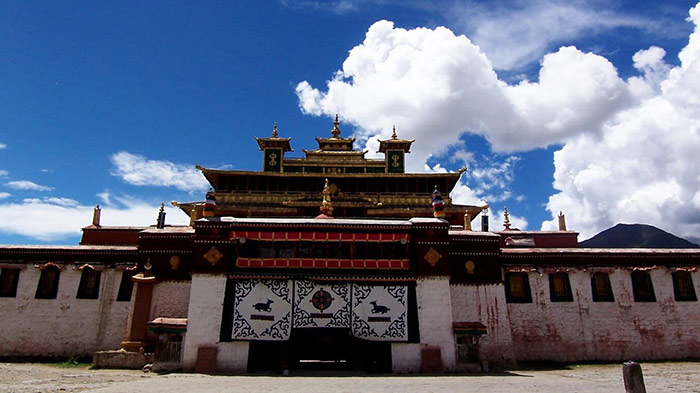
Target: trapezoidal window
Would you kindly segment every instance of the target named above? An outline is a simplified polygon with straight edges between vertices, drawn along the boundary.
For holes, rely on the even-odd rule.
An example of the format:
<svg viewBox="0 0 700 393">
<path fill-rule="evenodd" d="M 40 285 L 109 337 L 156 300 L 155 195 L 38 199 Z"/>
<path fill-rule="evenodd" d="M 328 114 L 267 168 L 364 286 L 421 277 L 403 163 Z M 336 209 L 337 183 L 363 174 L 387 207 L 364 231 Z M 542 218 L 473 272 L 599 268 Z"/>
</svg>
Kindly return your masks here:
<svg viewBox="0 0 700 393">
<path fill-rule="evenodd" d="M 697 297 L 695 291 L 692 279 L 690 272 L 684 271 L 675 271 L 672 275 L 675 299 L 677 301 L 697 301 Z"/>
<path fill-rule="evenodd" d="M 3 268 L 0 272 L 0 297 L 16 297 L 17 288 L 20 269 Z"/>
<path fill-rule="evenodd" d="M 550 298 L 551 302 L 572 302 L 573 300 L 571 288 L 569 280 L 568 273 L 549 273 Z"/>
<path fill-rule="evenodd" d="M 57 267 L 51 266 L 43 269 L 41 273 L 35 296 L 36 299 L 55 299 L 57 296 L 60 275 L 60 271 Z"/>
<path fill-rule="evenodd" d="M 505 281 L 506 303 L 531 303 L 532 299 L 530 290 L 529 281 L 527 273 L 505 273 Z"/>
<path fill-rule="evenodd" d="M 614 302 L 614 296 L 611 285 L 608 273 L 596 272 L 591 276 L 591 280 L 592 300 L 595 302 Z"/>
<path fill-rule="evenodd" d="M 652 281 L 649 273 L 650 272 L 646 271 L 634 270 L 631 275 L 633 292 L 635 302 L 655 302 L 656 300 Z"/>
<path fill-rule="evenodd" d="M 77 294 L 76 298 L 83 299 L 98 299 L 99 295 L 100 280 L 101 272 L 97 271 L 90 267 L 85 267 L 82 272 Z"/>
<path fill-rule="evenodd" d="M 122 274 L 121 280 L 117 297 L 116 301 L 130 301 L 132 296 L 133 289 L 134 283 L 132 279 L 133 275 L 135 274 L 135 270 L 131 271 L 125 270 Z"/>
</svg>

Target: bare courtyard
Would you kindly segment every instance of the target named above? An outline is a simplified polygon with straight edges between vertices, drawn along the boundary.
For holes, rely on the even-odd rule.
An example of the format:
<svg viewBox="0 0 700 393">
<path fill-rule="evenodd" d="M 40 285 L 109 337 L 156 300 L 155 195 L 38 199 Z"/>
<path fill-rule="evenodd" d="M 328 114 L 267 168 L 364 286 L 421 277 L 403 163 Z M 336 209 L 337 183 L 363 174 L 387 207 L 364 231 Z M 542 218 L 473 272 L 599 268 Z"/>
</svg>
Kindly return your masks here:
<svg viewBox="0 0 700 393">
<path fill-rule="evenodd" d="M 85 368 L 59 368 L 51 365 L 23 363 L 1 363 L 0 368 L 0 392 L 24 393 L 45 392 L 140 392 L 147 393 L 188 391 L 209 392 L 351 392 L 477 392 L 490 391 L 508 393 L 564 391 L 568 393 L 579 392 L 624 392 L 621 369 L 621 365 L 616 364 L 571 366 L 559 369 L 515 370 L 500 374 L 446 376 L 379 376 L 355 374 L 338 374 L 325 372 L 312 376 L 310 372 L 303 375 L 277 376 L 213 376 L 181 373 L 161 374 L 127 370 L 93 370 Z M 647 392 L 700 392 L 700 362 L 670 362 L 666 363 L 642 363 Z"/>
</svg>

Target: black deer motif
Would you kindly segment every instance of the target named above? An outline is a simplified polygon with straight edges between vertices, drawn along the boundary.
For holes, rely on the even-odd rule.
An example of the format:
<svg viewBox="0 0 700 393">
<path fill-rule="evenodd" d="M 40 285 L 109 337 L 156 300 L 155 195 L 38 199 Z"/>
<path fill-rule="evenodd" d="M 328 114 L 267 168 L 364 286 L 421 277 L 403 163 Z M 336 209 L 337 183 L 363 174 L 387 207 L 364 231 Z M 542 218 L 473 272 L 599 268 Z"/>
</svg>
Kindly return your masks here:
<svg viewBox="0 0 700 393">
<path fill-rule="evenodd" d="M 264 302 L 254 304 L 253 307 L 255 310 L 260 311 L 271 312 L 272 310 L 270 305 L 274 302 L 273 301 L 267 298 L 267 302 L 263 303 Z"/>
<path fill-rule="evenodd" d="M 375 314 L 378 313 L 385 314 L 390 311 L 390 308 L 386 306 L 381 305 L 377 305 L 377 304 L 376 300 L 369 303 L 373 305 L 371 312 Z"/>
</svg>

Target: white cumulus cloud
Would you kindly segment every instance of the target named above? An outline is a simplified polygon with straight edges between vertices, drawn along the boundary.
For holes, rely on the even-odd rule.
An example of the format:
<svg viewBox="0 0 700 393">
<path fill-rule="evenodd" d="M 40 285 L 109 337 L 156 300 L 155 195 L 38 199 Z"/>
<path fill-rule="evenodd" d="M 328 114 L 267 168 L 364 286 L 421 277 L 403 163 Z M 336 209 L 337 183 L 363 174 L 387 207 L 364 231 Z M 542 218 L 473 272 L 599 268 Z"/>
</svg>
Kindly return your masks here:
<svg viewBox="0 0 700 393">
<path fill-rule="evenodd" d="M 458 145 L 460 135 L 469 132 L 482 135 L 490 141 L 494 150 L 506 152 L 536 148 L 564 142 L 569 138 L 585 132 L 597 132 L 598 128 L 619 110 L 632 106 L 638 101 L 627 83 L 619 77 L 615 68 L 606 58 L 590 53 L 584 53 L 573 47 L 564 47 L 544 57 L 538 82 L 524 81 L 517 85 L 509 85 L 498 78 L 488 58 L 465 36 L 458 36 L 444 27 L 433 29 L 420 28 L 409 30 L 397 28 L 390 21 L 379 21 L 370 26 L 363 43 L 352 49 L 342 67 L 322 92 L 303 80 L 296 89 L 302 111 L 315 115 L 332 115 L 337 113 L 358 127 L 358 138 L 372 151 L 378 137 L 388 138 L 394 123 L 401 138 L 417 138 L 422 143 L 414 145 L 412 160 L 408 161 L 409 170 L 420 170 L 429 157 L 444 154 L 450 146 Z"/>
<path fill-rule="evenodd" d="M 395 123 L 399 137 L 421 141 L 413 146 L 411 160 L 407 160 L 407 171 L 443 170 L 434 163 L 450 151 L 457 151 L 464 160 L 473 160 L 462 148 L 460 136 L 467 132 L 484 136 L 495 152 L 515 152 L 553 145 L 564 146 L 554 154 L 556 194 L 550 197 L 547 207 L 553 219 L 542 224 L 544 229 L 554 228 L 559 210 L 566 212 L 569 226 L 586 238 L 618 222 L 640 222 L 656 225 L 682 236 L 694 236 L 700 229 L 700 172 L 696 157 L 700 147 L 700 37 L 697 27 L 685 49 L 679 54 L 680 66 L 673 67 L 664 62 L 665 51 L 657 46 L 640 50 L 632 59 L 639 75 L 625 80 L 619 76 L 614 65 L 604 57 L 569 46 L 543 56 L 537 80 L 510 84 L 498 79 L 490 58 L 468 38 L 442 27 L 407 29 L 396 28 L 390 21 L 378 21 L 369 28 L 363 42 L 352 49 L 343 64 L 323 89 L 302 81 L 296 87 L 300 108 L 305 114 L 332 116 L 336 113 L 355 126 L 357 139 L 371 151 L 377 150 L 376 138 L 388 138 Z M 454 190 L 459 200 L 521 198 L 508 193 L 509 171 L 490 165 L 475 166 L 472 161 L 470 171 L 480 175 L 480 186 Z M 689 22 L 700 23 L 699 5 L 691 10 Z M 494 176 L 503 176 L 503 184 L 493 181 Z"/>
<path fill-rule="evenodd" d="M 495 1 L 454 1 L 446 18 L 453 21 L 453 25 L 467 33 L 480 48 L 485 52 L 496 69 L 516 69 L 539 59 L 551 46 L 587 35 L 593 35 L 621 27 L 652 31 L 660 30 L 663 24 L 660 20 L 653 20 L 617 12 L 608 5 L 600 4 L 593 6 L 590 2 L 570 0 L 511 1 L 507 2 Z"/>
<path fill-rule="evenodd" d="M 208 188 L 209 184 L 201 173 L 191 165 L 176 164 L 168 161 L 154 160 L 150 160 L 142 156 L 122 151 L 112 155 L 111 160 L 114 166 L 112 171 L 112 175 L 119 177 L 126 182 L 133 185 L 144 186 L 155 186 L 174 187 L 180 190 L 191 192 L 204 191 Z"/>
<path fill-rule="evenodd" d="M 81 234 L 81 228 L 91 224 L 94 206 L 85 206 L 72 199 L 52 197 L 42 199 L 34 198 L 24 200 L 20 203 L 8 203 L 0 204 L 0 232 L 12 235 L 20 235 L 44 241 L 54 241 Z M 102 207 L 101 225 L 134 226 L 147 226 L 155 224 L 160 205 L 129 197 L 115 198 L 116 204 Z M 178 209 L 166 205 L 166 224 L 171 225 L 186 225 L 190 219 Z"/>
<path fill-rule="evenodd" d="M 10 197 L 11 195 L 10 193 L 4 192 L 0 192 L 0 199 L 4 199 Z"/>
<path fill-rule="evenodd" d="M 633 223 L 640 222 L 655 225 L 681 236 L 696 238 L 700 227 L 700 207 L 697 202 L 700 191 L 700 168 L 697 157 L 700 145 L 700 30 L 697 26 L 700 22 L 700 4 L 691 10 L 689 20 L 696 24 L 695 32 L 691 34 L 688 45 L 679 54 L 681 65 L 673 68 L 660 63 L 661 50 L 652 48 L 635 55 L 634 62 L 641 67 L 649 67 L 649 73 L 656 75 L 660 89 L 659 93 L 644 100 L 638 105 L 620 112 L 614 120 L 603 127 L 600 137 L 582 136 L 571 140 L 560 150 L 555 153 L 555 187 L 559 192 L 549 198 L 548 207 L 554 218 L 543 224 L 543 228 L 553 228 L 556 224 L 556 212 L 563 209 L 573 229 L 579 230 L 584 238 L 590 237 L 602 229 L 620 222 Z"/>
<path fill-rule="evenodd" d="M 45 191 L 49 191 L 53 190 L 53 187 L 46 186 L 40 185 L 30 181 L 24 180 L 19 180 L 15 181 L 10 181 L 4 184 L 8 187 L 17 190 L 24 190 Z"/>
</svg>

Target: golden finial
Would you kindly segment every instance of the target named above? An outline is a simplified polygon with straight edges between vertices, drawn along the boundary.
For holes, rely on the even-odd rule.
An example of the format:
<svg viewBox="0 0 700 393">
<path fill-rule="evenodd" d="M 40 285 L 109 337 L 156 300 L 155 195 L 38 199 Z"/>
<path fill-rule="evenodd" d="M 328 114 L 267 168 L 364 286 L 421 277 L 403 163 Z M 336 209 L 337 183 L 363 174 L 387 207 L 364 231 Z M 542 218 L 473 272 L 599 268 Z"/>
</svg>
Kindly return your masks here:
<svg viewBox="0 0 700 393">
<path fill-rule="evenodd" d="M 330 190 L 328 179 L 326 177 L 325 183 L 322 194 L 322 203 L 320 209 L 321 213 L 327 216 L 332 216 L 333 209 L 331 201 Z"/>
<path fill-rule="evenodd" d="M 331 132 L 334 138 L 339 138 L 339 136 L 341 132 L 338 126 L 339 126 L 339 118 L 337 113 L 335 116 L 334 124 L 334 127 Z"/>
<path fill-rule="evenodd" d="M 392 139 L 396 140 L 397 139 L 396 128 L 394 124 L 393 128 Z"/>
<path fill-rule="evenodd" d="M 567 230 L 566 225 L 565 216 L 561 210 L 559 213 L 558 219 L 559 221 L 559 230 L 561 231 L 565 231 Z"/>
<path fill-rule="evenodd" d="M 278 138 L 277 124 L 275 121 L 273 124 L 273 128 L 272 137 L 274 138 Z"/>
<path fill-rule="evenodd" d="M 509 215 L 507 207 L 504 207 L 504 224 L 503 224 L 506 230 L 509 230 L 511 225 L 509 218 Z"/>
</svg>

